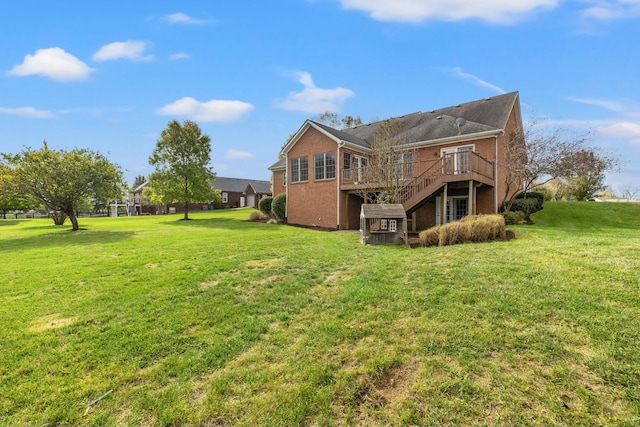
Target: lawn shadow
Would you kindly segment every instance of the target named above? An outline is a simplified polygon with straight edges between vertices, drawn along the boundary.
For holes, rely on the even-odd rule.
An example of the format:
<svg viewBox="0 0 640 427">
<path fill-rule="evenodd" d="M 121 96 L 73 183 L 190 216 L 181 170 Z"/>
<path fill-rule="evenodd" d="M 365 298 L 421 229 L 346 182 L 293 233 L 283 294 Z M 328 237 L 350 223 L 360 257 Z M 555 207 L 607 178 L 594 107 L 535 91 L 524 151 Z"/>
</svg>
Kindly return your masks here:
<svg viewBox="0 0 640 427">
<path fill-rule="evenodd" d="M 79 246 L 100 243 L 112 243 L 132 238 L 135 233 L 126 231 L 92 230 L 82 230 L 75 232 L 70 232 L 70 229 L 58 229 L 53 232 L 31 236 L 5 239 L 0 241 L 0 250 L 9 250 L 13 248 L 47 247 L 58 246 Z"/>
<path fill-rule="evenodd" d="M 17 225 L 21 223 L 22 222 L 27 221 L 29 220 L 19 219 L 0 219 L 0 226 L 4 226 Z"/>
<path fill-rule="evenodd" d="M 187 221 L 183 220 L 178 220 L 170 222 L 166 222 L 166 224 L 177 226 L 200 228 L 222 229 L 232 231 L 244 231 L 256 229 L 263 230 L 271 228 L 277 229 L 277 225 L 248 221 L 244 219 L 216 218 L 208 218 L 206 219 L 191 219 Z"/>
</svg>

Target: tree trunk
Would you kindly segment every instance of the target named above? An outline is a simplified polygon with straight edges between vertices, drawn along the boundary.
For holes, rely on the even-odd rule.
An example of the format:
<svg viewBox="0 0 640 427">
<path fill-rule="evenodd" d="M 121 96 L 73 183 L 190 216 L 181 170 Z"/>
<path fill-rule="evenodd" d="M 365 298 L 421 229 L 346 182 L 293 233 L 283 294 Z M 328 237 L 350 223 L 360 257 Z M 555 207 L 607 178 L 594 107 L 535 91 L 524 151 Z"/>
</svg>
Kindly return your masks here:
<svg viewBox="0 0 640 427">
<path fill-rule="evenodd" d="M 67 216 L 64 212 L 56 210 L 52 210 L 54 211 L 51 211 L 50 216 L 53 220 L 55 225 L 59 225 L 57 226 L 63 225 L 66 220 Z"/>
<path fill-rule="evenodd" d="M 189 204 L 187 201 L 185 204 L 184 220 L 189 220 L 188 214 L 189 208 Z"/>
<path fill-rule="evenodd" d="M 72 231 L 78 231 L 79 229 L 77 218 L 74 212 L 72 211 L 70 215 L 69 213 L 69 218 L 72 224 Z"/>
</svg>

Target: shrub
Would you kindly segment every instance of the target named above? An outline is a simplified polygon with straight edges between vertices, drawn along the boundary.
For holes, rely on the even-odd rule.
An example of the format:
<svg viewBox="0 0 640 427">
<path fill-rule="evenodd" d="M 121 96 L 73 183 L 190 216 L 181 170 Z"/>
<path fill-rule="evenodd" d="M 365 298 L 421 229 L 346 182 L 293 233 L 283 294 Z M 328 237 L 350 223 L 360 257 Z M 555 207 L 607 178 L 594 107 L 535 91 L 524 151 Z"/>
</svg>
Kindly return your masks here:
<svg viewBox="0 0 640 427">
<path fill-rule="evenodd" d="M 543 208 L 543 204 L 545 200 L 545 195 L 541 192 L 535 191 L 526 193 L 522 193 L 517 196 L 515 200 L 526 200 L 528 199 L 537 201 L 535 205 L 534 204 L 534 209 L 531 213 L 541 210 Z M 518 209 L 513 209 L 513 206 L 511 210 L 520 210 Z"/>
<path fill-rule="evenodd" d="M 274 197 L 272 203 L 272 212 L 275 217 L 280 221 L 284 221 L 286 213 L 286 193 L 282 193 Z"/>
<path fill-rule="evenodd" d="M 250 222 L 251 221 L 260 221 L 264 220 L 268 218 L 268 216 L 263 214 L 262 212 L 256 211 L 252 211 L 249 217 Z"/>
<path fill-rule="evenodd" d="M 263 197 L 259 202 L 258 207 L 261 213 L 262 212 L 267 217 L 271 215 L 272 209 L 272 205 L 273 197 Z"/>
<path fill-rule="evenodd" d="M 420 245 L 426 247 L 435 246 L 439 244 L 439 226 L 436 226 L 423 231 L 419 233 L 419 241 Z"/>
<path fill-rule="evenodd" d="M 509 211 L 503 213 L 503 216 L 505 220 L 505 224 L 508 225 L 513 225 L 522 224 L 524 221 L 525 216 L 523 212 L 521 211 Z"/>
<path fill-rule="evenodd" d="M 484 242 L 497 239 L 504 239 L 506 235 L 506 227 L 505 220 L 502 215 L 475 215 L 468 216 L 459 221 L 432 228 L 422 231 L 419 235 L 419 241 L 422 246 L 435 246 L 436 244 L 440 246 L 471 242 Z"/>
<path fill-rule="evenodd" d="M 267 223 L 268 224 L 278 224 L 278 221 L 275 219 L 272 218 L 268 220 Z"/>
<path fill-rule="evenodd" d="M 539 207 L 539 199 L 535 198 L 518 198 L 512 201 L 511 211 L 520 211 L 524 213 L 525 220 L 530 220 L 530 215 L 535 212 L 539 210 L 538 205 Z"/>
</svg>

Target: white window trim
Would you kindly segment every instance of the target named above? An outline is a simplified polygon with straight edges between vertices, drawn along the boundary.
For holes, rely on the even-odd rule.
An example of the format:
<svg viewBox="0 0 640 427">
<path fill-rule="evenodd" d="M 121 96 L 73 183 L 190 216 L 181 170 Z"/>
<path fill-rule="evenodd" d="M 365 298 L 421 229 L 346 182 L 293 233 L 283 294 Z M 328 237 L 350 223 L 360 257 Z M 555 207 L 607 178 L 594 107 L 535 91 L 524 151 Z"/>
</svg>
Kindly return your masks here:
<svg viewBox="0 0 640 427">
<path fill-rule="evenodd" d="M 288 165 L 291 170 L 291 179 L 288 181 L 293 184 L 297 183 L 301 183 L 308 182 L 309 180 L 309 157 L 307 156 L 300 156 L 289 160 L 289 165 Z M 307 175 L 307 179 L 300 179 L 301 177 L 301 170 L 300 166 L 301 160 L 302 158 L 306 158 L 307 162 L 307 169 L 306 167 Z M 291 162 L 293 161 L 297 161 L 298 165 L 297 166 L 298 180 L 294 180 L 293 177 L 293 171 L 291 167 Z"/>
<path fill-rule="evenodd" d="M 336 169 L 336 165 L 335 152 L 325 152 L 323 153 L 318 153 L 313 155 L 314 163 L 314 181 L 326 181 L 336 179 L 337 172 Z M 327 177 L 327 155 L 334 154 L 334 170 L 333 177 Z M 316 175 L 317 172 L 316 167 L 316 157 L 321 155 L 323 156 L 323 178 L 317 178 Z"/>
</svg>

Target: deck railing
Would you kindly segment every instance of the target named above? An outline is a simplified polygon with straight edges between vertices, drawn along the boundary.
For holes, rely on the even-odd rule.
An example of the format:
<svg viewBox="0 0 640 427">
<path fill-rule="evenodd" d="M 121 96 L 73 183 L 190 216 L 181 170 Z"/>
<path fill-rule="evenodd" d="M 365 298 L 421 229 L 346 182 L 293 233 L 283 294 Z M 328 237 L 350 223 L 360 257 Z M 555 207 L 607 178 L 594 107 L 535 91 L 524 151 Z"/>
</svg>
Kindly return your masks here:
<svg viewBox="0 0 640 427">
<path fill-rule="evenodd" d="M 380 188 L 392 180 L 396 185 L 398 203 L 404 203 L 420 194 L 433 184 L 437 182 L 442 183 L 459 181 L 471 179 L 475 176 L 490 181 L 494 181 L 494 170 L 493 163 L 483 158 L 473 151 L 462 151 L 454 153 L 448 153 L 436 160 L 431 161 L 398 163 L 384 172 L 371 170 L 371 165 L 361 168 L 343 169 L 342 174 L 342 184 L 354 189 L 360 188 L 365 189 L 373 189 Z M 390 173 L 393 179 L 389 181 Z"/>
</svg>

